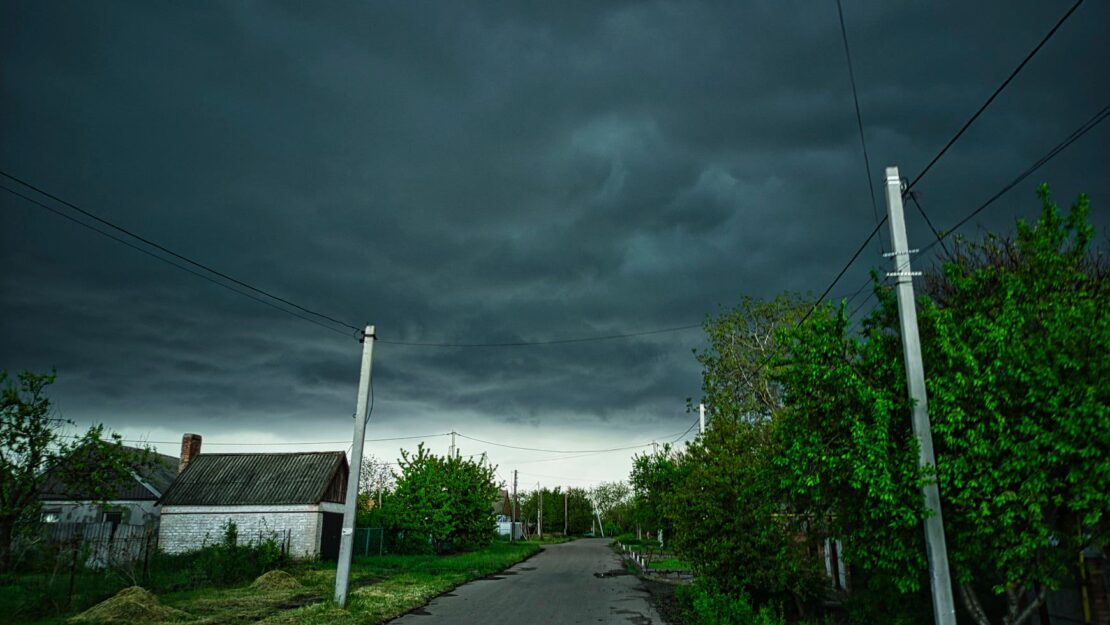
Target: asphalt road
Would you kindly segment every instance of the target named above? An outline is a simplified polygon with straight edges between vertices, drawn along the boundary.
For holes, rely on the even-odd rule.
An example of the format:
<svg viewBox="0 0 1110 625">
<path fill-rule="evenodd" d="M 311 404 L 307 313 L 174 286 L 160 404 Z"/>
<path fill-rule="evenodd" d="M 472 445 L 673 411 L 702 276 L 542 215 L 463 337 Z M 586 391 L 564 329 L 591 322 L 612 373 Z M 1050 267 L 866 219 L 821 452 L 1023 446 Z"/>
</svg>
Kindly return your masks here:
<svg viewBox="0 0 1110 625">
<path fill-rule="evenodd" d="M 471 582 L 435 599 L 428 605 L 391 622 L 396 625 L 488 625 L 492 623 L 543 624 L 584 624 L 611 623 L 625 625 L 644 625 L 665 623 L 650 603 L 649 594 L 637 577 L 626 573 L 619 558 L 608 546 L 610 539 L 584 539 L 545 547 L 541 553 L 495 576 Z"/>
</svg>

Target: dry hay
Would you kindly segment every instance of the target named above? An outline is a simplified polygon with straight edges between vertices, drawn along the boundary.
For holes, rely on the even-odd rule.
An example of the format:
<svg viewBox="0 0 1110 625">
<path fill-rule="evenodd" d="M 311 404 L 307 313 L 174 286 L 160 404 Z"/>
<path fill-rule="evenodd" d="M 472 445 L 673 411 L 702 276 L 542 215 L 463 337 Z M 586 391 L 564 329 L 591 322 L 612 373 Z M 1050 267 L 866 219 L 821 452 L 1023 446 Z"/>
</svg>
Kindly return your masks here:
<svg viewBox="0 0 1110 625">
<path fill-rule="evenodd" d="M 251 585 L 252 589 L 265 592 L 295 590 L 303 587 L 293 576 L 286 572 L 279 570 L 272 570 L 258 577 Z"/>
<path fill-rule="evenodd" d="M 114 596 L 69 619 L 72 623 L 126 623 L 168 621 L 176 621 L 188 619 L 189 615 L 179 610 L 161 605 L 156 597 L 144 588 L 137 586 L 132 586 L 122 590 Z"/>
</svg>

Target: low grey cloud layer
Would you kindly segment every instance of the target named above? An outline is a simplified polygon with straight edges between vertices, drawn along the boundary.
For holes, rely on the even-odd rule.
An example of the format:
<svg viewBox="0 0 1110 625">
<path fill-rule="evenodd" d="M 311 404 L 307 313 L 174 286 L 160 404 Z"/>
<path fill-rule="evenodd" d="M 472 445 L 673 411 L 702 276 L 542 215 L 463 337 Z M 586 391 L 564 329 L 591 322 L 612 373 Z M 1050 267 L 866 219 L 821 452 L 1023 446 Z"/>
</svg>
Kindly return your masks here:
<svg viewBox="0 0 1110 625">
<path fill-rule="evenodd" d="M 0 167 L 168 247 L 272 292 L 353 324 L 376 323 L 381 338 L 404 342 L 479 343 L 598 336 L 694 324 L 749 295 L 766 298 L 784 290 L 821 292 L 876 222 L 864 174 L 835 3 L 727 2 L 527 3 L 355 3 L 321 8 L 297 3 L 3 3 L 0 8 Z M 359 344 L 199 280 L 0 191 L 3 307 L 0 314 L 0 369 L 59 370 L 54 396 L 64 415 L 82 423 L 101 421 L 124 434 L 165 440 L 193 430 L 216 442 L 296 442 L 349 438 Z M 486 439 L 537 447 L 590 448 L 642 443 L 687 429 L 686 398 L 699 396 L 698 330 L 609 341 L 525 348 L 451 349 L 378 344 L 372 436 L 402 436 L 456 430 Z M 1060 3 L 846 3 L 845 9 L 875 185 L 889 163 L 913 177 L 1067 9 Z M 918 187 L 931 218 L 941 229 L 957 221 L 1110 101 L 1110 44 L 1101 31 L 1110 18 L 1106 3 L 1087 2 Z M 1107 129 L 1100 126 L 972 223 L 1003 232 L 1037 211 L 1034 185 L 1047 180 L 1062 204 L 1090 193 L 1096 225 L 1105 234 L 1110 187 L 1105 149 Z M 534 465 L 543 473 L 583 481 L 620 478 L 629 464 L 625 453 Z M 882 261 L 874 244 L 832 293 L 851 294 Z M 463 449 L 489 452 L 503 468 L 550 457 L 468 443 Z M 932 236 L 916 214 L 910 214 L 911 240 L 925 245 Z M 398 444 L 382 444 L 371 451 L 393 459 Z"/>
</svg>

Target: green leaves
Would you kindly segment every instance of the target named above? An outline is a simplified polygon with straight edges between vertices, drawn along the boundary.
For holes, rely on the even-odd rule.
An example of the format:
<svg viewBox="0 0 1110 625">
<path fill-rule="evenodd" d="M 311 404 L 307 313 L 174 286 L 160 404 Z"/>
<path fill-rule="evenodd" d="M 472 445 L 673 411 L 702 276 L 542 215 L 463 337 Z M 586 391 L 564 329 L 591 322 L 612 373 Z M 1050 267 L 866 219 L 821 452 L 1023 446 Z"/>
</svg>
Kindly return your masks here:
<svg viewBox="0 0 1110 625">
<path fill-rule="evenodd" d="M 492 505 L 500 493 L 493 479 L 496 467 L 488 464 L 483 456 L 477 461 L 454 456 L 438 456 L 429 452 L 422 443 L 413 455 L 401 450 L 400 474 L 395 476 L 396 486 L 385 511 L 390 527 L 405 533 L 404 548 L 416 552 L 430 550 L 440 553 L 471 550 L 489 543 L 496 531 Z"/>
</svg>

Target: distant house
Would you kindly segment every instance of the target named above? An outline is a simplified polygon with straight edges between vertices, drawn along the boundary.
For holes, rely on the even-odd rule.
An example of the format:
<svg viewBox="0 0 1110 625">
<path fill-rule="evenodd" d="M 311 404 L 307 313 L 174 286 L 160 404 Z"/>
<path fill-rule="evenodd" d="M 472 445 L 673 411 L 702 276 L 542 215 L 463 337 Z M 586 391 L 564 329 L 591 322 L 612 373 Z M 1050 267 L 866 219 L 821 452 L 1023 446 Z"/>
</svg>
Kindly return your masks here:
<svg viewBox="0 0 1110 625">
<path fill-rule="evenodd" d="M 228 520 L 235 523 L 240 542 L 254 542 L 271 537 L 286 546 L 293 557 L 334 559 L 338 557 L 343 505 L 349 469 L 344 452 L 246 453 L 200 454 L 200 437 L 196 437 L 194 453 L 183 454 L 185 467 L 160 501 L 162 519 L 159 532 L 159 547 L 168 553 L 180 553 L 220 541 Z"/>
<path fill-rule="evenodd" d="M 80 470 L 77 463 L 86 464 L 91 460 L 87 455 L 98 453 L 88 448 L 80 448 L 60 463 L 47 470 L 39 490 L 39 499 L 41 503 L 41 520 L 46 523 L 80 524 L 109 523 L 113 531 L 120 525 L 153 527 L 159 523 L 159 499 L 177 476 L 178 458 L 151 453 L 149 463 L 140 463 L 145 450 L 123 446 L 125 452 L 135 456 L 137 468 L 127 476 L 121 476 L 114 488 L 95 497 L 88 487 L 70 484 L 66 476 Z"/>
</svg>

